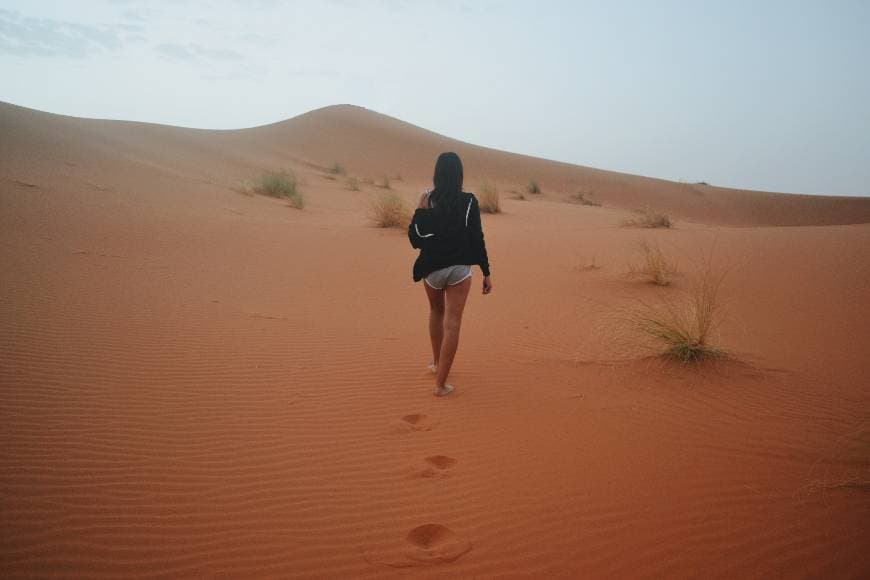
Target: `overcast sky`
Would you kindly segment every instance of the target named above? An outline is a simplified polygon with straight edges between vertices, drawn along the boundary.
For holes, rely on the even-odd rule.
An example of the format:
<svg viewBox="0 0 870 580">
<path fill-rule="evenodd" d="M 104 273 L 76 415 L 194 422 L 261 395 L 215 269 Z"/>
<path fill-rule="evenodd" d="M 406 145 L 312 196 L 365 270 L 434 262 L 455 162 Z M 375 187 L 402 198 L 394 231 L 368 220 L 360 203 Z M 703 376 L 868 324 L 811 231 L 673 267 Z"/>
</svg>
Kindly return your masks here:
<svg viewBox="0 0 870 580">
<path fill-rule="evenodd" d="M 274 122 L 337 102 L 357 104 L 464 141 L 510 151 L 630 173 L 745 188 L 806 193 L 870 195 L 870 1 L 733 0 L 576 2 L 460 0 L 325 0 L 286 2 L 274 0 L 80 0 L 72 1 L 0 0 L 0 100 L 47 111 L 79 116 L 136 120 L 205 128 L 239 128 Z"/>
</svg>

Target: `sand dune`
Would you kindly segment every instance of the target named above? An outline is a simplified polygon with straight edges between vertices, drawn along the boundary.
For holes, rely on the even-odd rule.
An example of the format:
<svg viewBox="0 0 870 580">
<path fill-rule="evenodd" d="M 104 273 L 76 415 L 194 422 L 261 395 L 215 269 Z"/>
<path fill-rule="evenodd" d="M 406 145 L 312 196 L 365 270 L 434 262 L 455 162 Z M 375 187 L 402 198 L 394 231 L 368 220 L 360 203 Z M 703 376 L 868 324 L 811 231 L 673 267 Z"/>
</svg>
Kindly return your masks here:
<svg viewBox="0 0 870 580">
<path fill-rule="evenodd" d="M 467 145 L 355 106 L 328 107 L 275 125 L 236 131 L 205 131 L 125 122 L 76 119 L 0 104 L 0 471 L 3 577 L 292 577 L 304 578 L 507 577 L 863 577 L 870 574 L 867 523 L 870 519 L 870 299 L 870 200 L 760 193 L 681 184 L 540 160 Z M 410 281 L 412 253 L 401 231 L 373 229 L 366 215 L 369 200 L 384 190 L 369 184 L 354 192 L 326 169 L 337 162 L 357 179 L 391 177 L 392 189 L 410 200 L 427 183 L 436 154 L 447 148 L 463 155 L 469 191 L 485 178 L 502 188 L 504 214 L 483 217 L 497 289 L 492 296 L 471 295 L 454 376 L 459 391 L 444 401 L 431 396 L 424 293 Z M 719 339 L 734 358 L 709 368 L 685 370 L 628 350 L 613 330 L 613 314 L 628 303 L 687 288 L 703 252 L 728 272 L 722 298 L 728 314 Z M 624 275 L 641 239 L 655 240 L 681 264 L 673 288 L 661 290 Z M 238 193 L 243 182 L 282 166 L 299 176 L 307 208 L 295 211 L 279 200 Z M 662 209 L 678 220 L 676 229 L 647 231 L 619 225 L 640 204 Z M 574 190 L 593 191 L 603 208 L 566 202 Z M 512 200 L 531 178 L 543 185 L 542 195 Z"/>
</svg>

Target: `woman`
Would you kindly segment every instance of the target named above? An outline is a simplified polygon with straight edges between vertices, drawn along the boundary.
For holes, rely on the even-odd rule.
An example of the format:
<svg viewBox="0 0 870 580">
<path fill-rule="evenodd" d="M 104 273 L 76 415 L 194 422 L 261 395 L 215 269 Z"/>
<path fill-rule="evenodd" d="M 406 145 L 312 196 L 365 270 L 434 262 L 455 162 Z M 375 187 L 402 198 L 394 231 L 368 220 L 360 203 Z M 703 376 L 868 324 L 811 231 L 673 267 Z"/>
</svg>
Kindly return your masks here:
<svg viewBox="0 0 870 580">
<path fill-rule="evenodd" d="M 412 246 L 421 251 L 413 267 L 414 282 L 423 280 L 430 307 L 429 327 L 433 356 L 429 369 L 436 374 L 435 395 L 441 397 L 453 391 L 454 387 L 446 382 L 457 349 L 462 316 L 471 283 L 471 265 L 479 265 L 483 274 L 483 295 L 493 291 L 478 204 L 474 194 L 463 192 L 463 170 L 461 161 L 457 153 L 447 152 L 438 156 L 433 179 L 434 189 L 422 195 L 410 225 L 408 234 Z"/>
</svg>

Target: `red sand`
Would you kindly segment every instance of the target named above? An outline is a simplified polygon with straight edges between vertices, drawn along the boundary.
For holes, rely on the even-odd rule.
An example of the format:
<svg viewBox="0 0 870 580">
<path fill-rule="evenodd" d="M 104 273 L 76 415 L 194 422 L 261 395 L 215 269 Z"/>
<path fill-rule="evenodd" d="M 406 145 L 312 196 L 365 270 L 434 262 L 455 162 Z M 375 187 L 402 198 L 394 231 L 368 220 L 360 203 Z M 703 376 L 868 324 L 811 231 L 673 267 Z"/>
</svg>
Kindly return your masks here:
<svg viewBox="0 0 870 580">
<path fill-rule="evenodd" d="M 470 146 L 357 107 L 328 107 L 275 125 L 239 131 L 205 131 L 123 122 L 76 119 L 0 104 L 0 324 L 2 577 L 517 577 L 867 577 L 870 564 L 870 200 L 748 192 L 668 182 L 562 164 Z M 326 170 L 337 161 L 360 180 L 390 176 L 393 189 L 410 200 L 427 184 L 436 155 L 446 149 L 461 153 L 470 192 L 487 178 L 502 189 L 504 214 L 483 217 L 496 287 L 492 296 L 480 297 L 478 270 L 452 378 L 458 392 L 444 400 L 431 397 L 425 294 L 409 280 L 414 254 L 401 231 L 375 229 L 366 218 L 368 202 L 383 190 L 369 184 L 353 192 Z M 701 255 L 712 249 L 716 268 L 727 268 L 721 345 L 735 355 L 731 361 L 700 369 L 671 367 L 625 348 L 611 322 L 622 306 L 687 288 Z M 641 238 L 658 242 L 681 263 L 673 288 L 653 288 L 624 275 Z M 279 200 L 239 194 L 243 181 L 282 167 L 299 175 L 307 206 L 298 212 Z M 678 221 L 674 230 L 638 230 L 619 225 L 641 204 L 665 211 Z M 602 208 L 565 202 L 580 189 L 604 203 Z M 542 184 L 544 194 L 512 200 L 531 178 Z M 593 256 L 600 269 L 582 269 Z"/>
</svg>

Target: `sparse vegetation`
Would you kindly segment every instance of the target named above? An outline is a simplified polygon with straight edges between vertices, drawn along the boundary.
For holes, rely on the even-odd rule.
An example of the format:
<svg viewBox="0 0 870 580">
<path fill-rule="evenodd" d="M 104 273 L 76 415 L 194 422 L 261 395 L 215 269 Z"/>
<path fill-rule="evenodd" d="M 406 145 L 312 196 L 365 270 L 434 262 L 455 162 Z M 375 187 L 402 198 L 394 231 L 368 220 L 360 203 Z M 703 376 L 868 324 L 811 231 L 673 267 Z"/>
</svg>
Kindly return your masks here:
<svg viewBox="0 0 870 580">
<path fill-rule="evenodd" d="M 630 329 L 650 339 L 661 348 L 661 357 L 681 363 L 697 363 L 725 356 L 724 352 L 714 344 L 714 335 L 720 323 L 720 310 L 719 295 L 724 275 L 713 273 L 708 264 L 699 280 L 695 283 L 690 291 L 679 299 L 663 296 L 657 304 L 641 302 L 640 306 L 628 313 L 627 320 Z"/>
<path fill-rule="evenodd" d="M 396 228 L 406 227 L 410 221 L 412 212 L 404 200 L 397 193 L 383 193 L 373 200 L 371 207 L 371 218 L 377 227 L 385 228 L 398 227 Z"/>
<path fill-rule="evenodd" d="M 340 164 L 336 162 L 329 170 L 332 175 L 342 176 L 346 175 L 346 171 L 344 167 Z"/>
<path fill-rule="evenodd" d="M 591 197 L 592 192 L 577 191 L 577 193 L 571 196 L 573 200 L 582 205 L 591 206 L 597 207 L 602 205 L 601 202 L 596 200 Z"/>
<path fill-rule="evenodd" d="M 358 179 L 354 177 L 349 177 L 346 182 L 347 189 L 354 191 L 360 191 L 360 183 Z"/>
<path fill-rule="evenodd" d="M 374 185 L 374 179 L 370 177 L 366 177 L 362 179 L 362 183 L 368 185 Z"/>
<path fill-rule="evenodd" d="M 656 211 L 648 207 L 645 207 L 635 210 L 636 217 L 625 221 L 624 225 L 633 227 L 656 228 L 669 228 L 673 227 L 673 222 L 667 214 Z"/>
<path fill-rule="evenodd" d="M 385 176 L 382 177 L 381 181 L 378 185 L 378 187 L 380 187 L 384 189 L 391 189 L 391 181 L 389 177 L 385 175 Z"/>
<path fill-rule="evenodd" d="M 487 181 L 481 184 L 478 196 L 479 206 L 481 212 L 494 214 L 501 213 L 499 193 L 495 184 L 491 182 Z"/>
<path fill-rule="evenodd" d="M 288 199 L 289 205 L 297 209 L 302 209 L 304 205 L 304 199 L 302 194 L 298 189 L 297 180 L 292 172 L 283 171 L 279 172 L 267 172 L 260 176 L 251 186 L 251 190 L 255 193 L 272 197 Z"/>
<path fill-rule="evenodd" d="M 657 243 L 650 243 L 643 239 L 639 244 L 640 260 L 630 266 L 630 272 L 643 277 L 649 282 L 659 286 L 667 286 L 671 284 L 672 277 L 677 271 L 676 263 L 666 256 Z"/>
<path fill-rule="evenodd" d="M 526 191 L 531 194 L 538 194 L 542 193 L 540 186 L 536 180 L 530 180 L 526 187 Z"/>
</svg>

